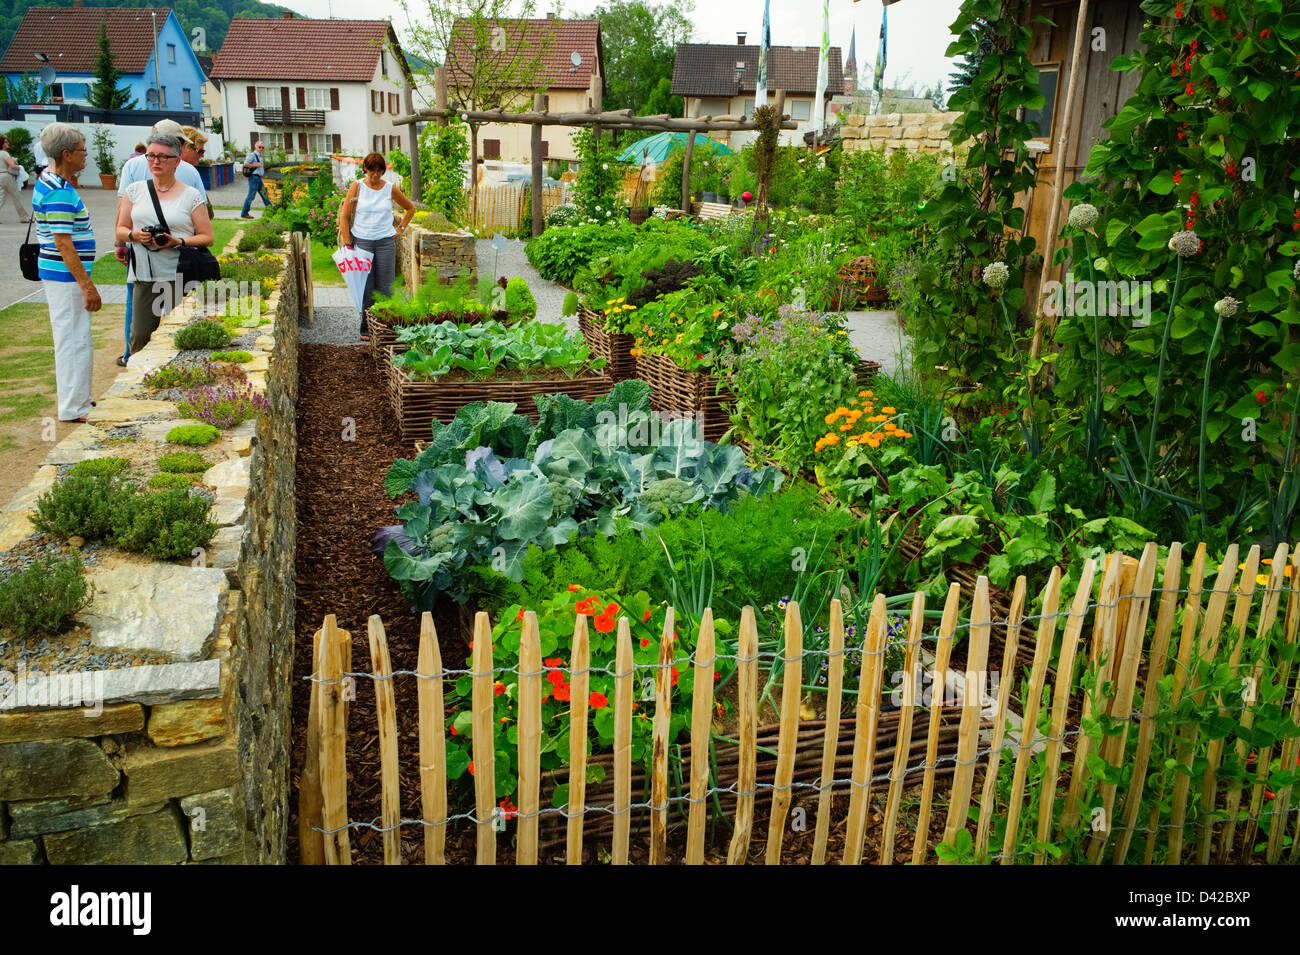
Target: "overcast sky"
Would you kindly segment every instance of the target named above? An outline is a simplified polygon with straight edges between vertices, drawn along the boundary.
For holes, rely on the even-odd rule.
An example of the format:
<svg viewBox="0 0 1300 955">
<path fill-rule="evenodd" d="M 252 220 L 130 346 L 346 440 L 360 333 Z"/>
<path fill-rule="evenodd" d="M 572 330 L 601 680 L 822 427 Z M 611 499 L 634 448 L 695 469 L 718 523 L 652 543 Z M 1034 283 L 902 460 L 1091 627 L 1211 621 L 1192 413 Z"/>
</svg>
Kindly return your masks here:
<svg viewBox="0 0 1300 955">
<path fill-rule="evenodd" d="M 947 28 L 956 18 L 961 0 L 902 0 L 889 8 L 889 32 L 886 85 L 891 87 L 913 83 L 920 89 L 931 87 L 939 79 L 946 83 L 953 64 L 943 55 L 951 39 Z M 737 31 L 746 31 L 748 43 L 758 44 L 763 12 L 762 0 L 697 0 L 693 15 L 695 42 L 735 43 Z M 831 0 L 831 43 L 847 53 L 851 30 L 856 27 L 858 65 L 865 82 L 869 83 L 876 56 L 883 8 L 879 0 Z M 771 35 L 773 44 L 814 46 L 820 43 L 820 12 L 815 0 L 771 0 Z M 364 19 L 391 17 L 401 38 L 406 20 L 396 0 L 278 0 L 281 4 L 307 16 Z M 562 16 L 579 16 L 590 13 L 601 0 L 564 0 Z M 538 16 L 556 8 L 553 0 L 537 0 Z M 431 0 L 416 0 L 410 7 L 415 12 Z"/>
</svg>

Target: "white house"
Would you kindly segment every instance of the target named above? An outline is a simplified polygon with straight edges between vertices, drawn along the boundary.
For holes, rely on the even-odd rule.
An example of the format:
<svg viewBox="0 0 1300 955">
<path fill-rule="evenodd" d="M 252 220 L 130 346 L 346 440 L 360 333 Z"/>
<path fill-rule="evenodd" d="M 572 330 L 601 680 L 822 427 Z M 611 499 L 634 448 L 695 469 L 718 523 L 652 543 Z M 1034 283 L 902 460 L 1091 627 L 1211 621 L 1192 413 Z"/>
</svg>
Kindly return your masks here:
<svg viewBox="0 0 1300 955">
<path fill-rule="evenodd" d="M 751 117 L 754 109 L 759 46 L 745 44 L 745 33 L 737 33 L 737 44 L 677 44 L 671 93 L 684 97 L 687 116 L 697 104 L 701 116 L 733 115 Z M 783 146 L 802 143 L 804 133 L 811 130 L 819 54 L 818 47 L 770 46 L 768 58 L 768 95 L 781 88 L 786 94 L 786 111 L 798 125 L 798 129 L 782 131 L 779 141 Z M 840 48 L 832 46 L 829 51 L 829 67 L 826 100 L 845 92 Z M 735 150 L 751 142 L 757 136 L 752 130 L 728 133 L 724 141 Z"/>
<path fill-rule="evenodd" d="M 225 139 L 250 146 L 258 140 L 296 156 L 320 156 L 339 153 L 355 155 L 406 147 L 406 127 L 395 127 L 392 120 L 405 113 L 404 94 L 413 79 L 389 20 L 320 20 L 293 18 L 287 13 L 282 19 L 235 18 L 214 63 L 211 78 L 220 82 L 224 101 Z"/>
</svg>

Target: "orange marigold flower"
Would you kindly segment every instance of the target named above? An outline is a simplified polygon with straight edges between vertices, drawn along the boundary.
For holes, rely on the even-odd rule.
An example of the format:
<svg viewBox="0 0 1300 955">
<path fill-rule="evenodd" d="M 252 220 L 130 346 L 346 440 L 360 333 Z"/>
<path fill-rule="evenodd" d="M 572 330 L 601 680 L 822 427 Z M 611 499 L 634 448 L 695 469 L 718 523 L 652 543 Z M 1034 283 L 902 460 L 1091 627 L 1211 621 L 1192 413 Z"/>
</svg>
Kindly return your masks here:
<svg viewBox="0 0 1300 955">
<path fill-rule="evenodd" d="M 834 445 L 840 443 L 840 435 L 831 433 L 825 436 L 824 441 L 826 445 Z"/>
<path fill-rule="evenodd" d="M 844 432 L 852 430 L 853 426 L 851 423 L 846 423 L 841 425 L 839 431 Z"/>
<path fill-rule="evenodd" d="M 866 420 L 870 422 L 878 423 L 883 422 L 887 420 L 887 416 L 881 414 L 869 416 Z"/>
<path fill-rule="evenodd" d="M 859 392 L 859 397 L 874 398 L 874 393 L 870 390 L 864 390 Z"/>
<path fill-rule="evenodd" d="M 886 414 L 893 414 L 897 413 L 895 408 L 891 406 L 885 406 L 880 410 Z"/>
<path fill-rule="evenodd" d="M 837 412 L 831 412 L 824 417 L 824 423 L 829 425 L 833 423 L 839 416 Z"/>
</svg>

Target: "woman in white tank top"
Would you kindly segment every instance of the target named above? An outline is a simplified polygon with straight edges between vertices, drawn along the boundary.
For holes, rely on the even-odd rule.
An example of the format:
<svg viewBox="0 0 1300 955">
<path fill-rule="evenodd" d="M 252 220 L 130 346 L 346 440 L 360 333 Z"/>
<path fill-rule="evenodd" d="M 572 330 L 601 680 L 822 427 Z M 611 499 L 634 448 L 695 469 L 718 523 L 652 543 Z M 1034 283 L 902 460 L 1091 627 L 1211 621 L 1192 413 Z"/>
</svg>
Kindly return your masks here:
<svg viewBox="0 0 1300 955">
<path fill-rule="evenodd" d="M 396 253 L 396 238 L 412 219 L 415 211 L 414 203 L 397 187 L 382 178 L 388 166 L 382 154 L 375 152 L 366 156 L 362 164 L 366 177 L 352 183 L 339 210 L 339 227 L 340 245 L 369 251 L 374 256 L 364 295 L 360 326 L 361 341 L 369 341 L 366 313 L 372 305 L 375 293 L 390 295 L 395 273 Z M 395 228 L 393 221 L 393 203 L 405 209 L 405 216 Z"/>
</svg>

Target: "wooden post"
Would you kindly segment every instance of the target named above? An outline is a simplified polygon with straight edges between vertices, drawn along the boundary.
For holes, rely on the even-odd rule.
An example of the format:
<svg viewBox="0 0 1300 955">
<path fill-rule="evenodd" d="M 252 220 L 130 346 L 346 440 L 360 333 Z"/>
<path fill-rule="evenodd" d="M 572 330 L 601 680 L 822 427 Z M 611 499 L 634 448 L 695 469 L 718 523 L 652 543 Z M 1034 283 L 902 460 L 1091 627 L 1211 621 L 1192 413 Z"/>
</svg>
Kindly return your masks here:
<svg viewBox="0 0 1300 955">
<path fill-rule="evenodd" d="M 518 784 L 517 865 L 537 865 L 538 845 L 540 776 L 542 667 L 539 630 L 535 611 L 526 611 L 520 640 L 517 742 L 518 754 Z"/>
<path fill-rule="evenodd" d="M 593 71 L 589 85 L 589 91 L 590 107 L 597 115 L 603 111 L 603 82 L 599 74 Z M 591 125 L 593 140 L 596 150 L 598 156 L 601 133 L 601 125 L 597 122 Z"/>
<path fill-rule="evenodd" d="M 436 631 L 430 612 L 422 614 L 417 670 L 418 690 L 420 775 L 425 854 L 425 864 L 444 864 L 445 827 L 447 816 L 445 717 L 443 701 L 442 666 Z"/>
<path fill-rule="evenodd" d="M 477 612 L 473 631 L 474 641 L 472 652 L 472 709 L 473 731 L 472 740 L 477 838 L 476 864 L 481 865 L 496 865 L 496 811 L 498 807 L 495 797 L 495 752 L 493 743 L 494 701 L 494 676 L 491 626 L 486 612 Z"/>
<path fill-rule="evenodd" d="M 683 212 L 689 214 L 691 210 L 690 183 L 690 172 L 696 134 L 692 129 L 687 135 L 685 148 L 681 190 L 681 207 Z M 695 118 L 699 116 L 700 102 L 697 98 L 692 104 L 690 110 L 690 118 Z"/>
<path fill-rule="evenodd" d="M 837 752 L 842 698 L 844 647 L 844 629 L 841 600 L 834 599 L 830 602 L 829 637 L 829 658 L 825 722 L 814 847 L 811 861 L 814 866 L 824 864 L 829 832 L 835 757 Z"/>
<path fill-rule="evenodd" d="M 322 702 L 319 728 L 322 794 L 322 809 L 324 856 L 326 865 L 351 864 L 350 844 L 347 815 L 347 781 L 346 758 L 347 715 L 344 697 L 344 643 L 350 645 L 350 633 L 338 628 L 335 616 L 331 614 L 325 618 L 322 635 L 320 671 L 316 677 L 320 681 Z"/>
<path fill-rule="evenodd" d="M 843 865 L 860 865 L 868 820 L 871 779 L 874 771 L 877 727 L 880 708 L 880 693 L 882 685 L 886 622 L 886 597 L 878 592 L 872 603 L 863 649 L 857 701 L 855 734 L 852 758 L 852 789 L 847 819 Z"/>
<path fill-rule="evenodd" d="M 666 834 L 668 799 L 668 736 L 670 727 L 672 686 L 671 677 L 674 649 L 674 608 L 669 606 L 666 613 L 659 649 L 658 664 L 655 679 L 655 709 L 652 732 L 650 858 L 650 865 L 662 865 L 666 863 Z"/>
<path fill-rule="evenodd" d="M 1034 303 L 1035 317 L 1035 332 L 1031 347 L 1031 361 L 1040 355 L 1046 321 L 1042 311 L 1043 289 L 1052 269 L 1065 167 L 1067 163 L 1066 152 L 1067 139 L 1070 133 L 1078 82 L 1083 63 L 1083 53 L 1087 46 L 1089 0 L 1080 0 L 1075 27 L 1074 45 L 1065 99 L 1059 118 L 1059 132 L 1056 146 L 1053 183 L 1048 210 L 1047 229 L 1044 238 L 1044 265 L 1039 279 L 1038 298 Z"/>
<path fill-rule="evenodd" d="M 786 608 L 785 618 L 780 731 L 765 859 L 766 865 L 779 865 L 785 828 L 792 799 L 792 787 L 800 708 L 802 696 L 803 631 L 798 601 L 791 601 Z"/>
<path fill-rule="evenodd" d="M 381 820 L 383 829 L 384 861 L 386 865 L 401 865 L 400 812 L 400 784 L 398 776 L 398 752 L 394 689 L 392 683 L 392 670 L 385 632 L 380 615 L 372 615 L 367 622 L 372 671 L 375 679 L 376 707 L 381 763 Z"/>
<path fill-rule="evenodd" d="M 619 617 L 617 636 L 615 690 L 614 775 L 614 825 L 611 861 L 613 865 L 628 865 L 631 789 L 631 727 L 635 688 L 633 654 L 628 617 L 624 614 Z"/>
<path fill-rule="evenodd" d="M 692 752 L 689 771 L 691 804 L 689 810 L 686 864 L 691 865 L 702 865 L 704 860 L 704 843 L 710 763 L 710 749 L 709 742 L 713 720 L 715 645 L 713 616 L 711 608 L 706 608 L 702 616 L 693 664 L 694 669 L 691 727 Z"/>
<path fill-rule="evenodd" d="M 743 864 L 747 858 L 752 829 L 756 778 L 757 672 L 758 641 L 754 610 L 751 605 L 742 609 L 738 643 L 738 701 L 739 705 L 737 799 L 735 824 L 728 854 L 728 865 Z"/>
<path fill-rule="evenodd" d="M 960 584 L 952 582 L 947 594 L 936 644 L 924 773 L 918 819 L 912 857 L 913 866 L 925 863 L 929 847 L 930 823 L 937 765 L 941 715 L 947 683 L 947 672 L 958 614 L 961 590 Z"/>
<path fill-rule="evenodd" d="M 566 811 L 568 815 L 567 828 L 566 865 L 578 865 L 582 863 L 583 830 L 585 817 L 590 669 L 590 647 L 586 616 L 580 614 L 575 619 L 570 663 L 571 679 L 571 693 L 569 727 L 570 783 Z"/>
<path fill-rule="evenodd" d="M 543 201 L 542 124 L 536 123 L 531 125 L 531 149 L 532 203 L 531 216 L 533 237 L 541 236 L 544 228 Z M 539 112 L 546 111 L 549 97 L 544 94 L 535 94 L 533 98 L 533 110 Z"/>
<path fill-rule="evenodd" d="M 445 66 L 437 66 L 434 71 L 435 81 L 435 105 L 438 114 L 436 120 L 437 125 L 440 130 L 445 128 L 448 123 L 445 113 L 448 108 L 448 92 Z"/>
<path fill-rule="evenodd" d="M 420 201 L 422 194 L 422 178 L 421 173 L 417 123 L 414 119 L 407 125 L 409 141 L 409 152 L 411 159 L 411 198 L 415 201 Z M 413 96 L 411 88 L 408 84 L 404 89 L 403 96 L 407 114 L 413 116 L 414 112 Z"/>
<path fill-rule="evenodd" d="M 313 644 L 312 677 L 305 756 L 302 774 L 299 783 L 298 814 L 300 854 L 299 860 L 301 865 L 324 865 L 324 846 L 321 832 L 317 831 L 322 828 L 320 763 L 319 754 L 321 699 L 321 652 L 322 630 L 314 633 Z"/>
<path fill-rule="evenodd" d="M 944 843 L 954 843 L 958 832 L 966 831 L 969 823 L 968 812 L 979 749 L 979 733 L 982 716 L 982 687 L 978 685 L 987 670 L 988 645 L 991 629 L 987 576 L 977 577 L 971 609 L 971 626 L 965 675 L 957 757 L 945 826 Z M 951 860 L 940 858 L 939 865 L 950 864 Z M 1023 587 L 1018 591 L 1023 602 Z"/>
<path fill-rule="evenodd" d="M 880 865 L 892 864 L 897 819 L 911 746 L 917 692 L 920 676 L 917 661 L 923 633 L 925 597 L 924 592 L 918 591 L 913 596 L 904 659 L 900 715 L 895 746 L 895 756 L 891 771 L 881 848 Z"/>
<path fill-rule="evenodd" d="M 975 859 L 982 861 L 987 849 L 999 771 L 1005 740 L 1006 714 L 1010 696 L 1017 684 L 1015 664 L 1026 596 L 1026 578 L 1022 575 L 1017 578 L 1006 623 L 1004 650 L 1001 667 L 992 742 L 986 766 L 984 785 L 980 800 L 980 812 L 974 846 Z"/>
</svg>

